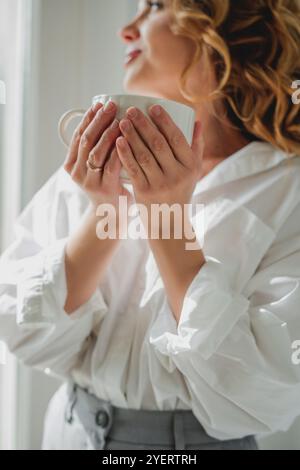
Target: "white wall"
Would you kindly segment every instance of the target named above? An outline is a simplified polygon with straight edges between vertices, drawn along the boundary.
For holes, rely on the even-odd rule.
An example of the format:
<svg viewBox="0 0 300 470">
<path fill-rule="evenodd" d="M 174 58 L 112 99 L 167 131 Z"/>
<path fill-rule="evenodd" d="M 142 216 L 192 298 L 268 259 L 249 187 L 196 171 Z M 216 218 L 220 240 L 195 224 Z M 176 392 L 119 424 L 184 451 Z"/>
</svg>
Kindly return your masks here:
<svg viewBox="0 0 300 470">
<path fill-rule="evenodd" d="M 115 93 L 122 92 L 122 77 L 123 47 L 116 37 L 116 32 L 127 19 L 135 7 L 135 0 L 32 0 L 34 24 L 32 28 L 32 51 L 33 63 L 28 72 L 27 83 L 29 90 L 27 97 L 23 176 L 23 202 L 27 203 L 36 191 L 63 162 L 65 155 L 65 150 L 57 137 L 57 123 L 61 114 L 70 108 L 89 106 L 91 97 L 100 93 Z M 27 437 L 24 436 L 22 446 L 33 449 L 40 448 L 43 418 L 48 400 L 57 387 L 58 382 L 38 372 L 33 372 L 24 367 L 30 384 L 29 423 L 30 427 Z M 284 448 L 300 450 L 300 421 L 298 421 L 289 433 L 280 433 L 261 441 L 261 447 L 277 449 Z"/>
<path fill-rule="evenodd" d="M 28 105 L 29 126 L 27 148 L 27 164 L 24 170 L 27 174 L 24 192 L 25 202 L 29 199 L 35 191 L 63 161 L 66 153 L 57 136 L 57 124 L 60 116 L 70 108 L 86 108 L 90 105 L 91 99 L 95 94 L 123 92 L 122 79 L 123 45 L 117 38 L 116 32 L 128 18 L 129 4 L 132 9 L 133 0 L 33 0 L 35 24 L 32 42 L 34 59 L 33 68 L 28 77 L 31 94 Z M 27 165 L 30 160 L 35 165 Z"/>
</svg>

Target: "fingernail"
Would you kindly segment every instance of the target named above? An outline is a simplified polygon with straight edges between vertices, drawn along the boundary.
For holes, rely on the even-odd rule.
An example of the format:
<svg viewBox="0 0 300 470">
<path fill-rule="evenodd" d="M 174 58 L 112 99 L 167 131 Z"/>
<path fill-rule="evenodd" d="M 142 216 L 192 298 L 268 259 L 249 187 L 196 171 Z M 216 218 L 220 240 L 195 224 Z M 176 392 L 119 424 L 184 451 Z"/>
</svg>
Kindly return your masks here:
<svg viewBox="0 0 300 470">
<path fill-rule="evenodd" d="M 92 111 L 95 112 L 100 108 L 98 107 L 102 105 L 102 103 L 98 102 L 97 102 L 92 106 Z"/>
<path fill-rule="evenodd" d="M 111 129 L 115 130 L 116 129 L 119 127 L 119 122 L 118 120 L 114 120 L 111 126 Z"/>
<path fill-rule="evenodd" d="M 122 120 L 120 124 L 122 130 L 126 132 L 130 131 L 132 127 L 131 122 L 127 120 Z"/>
<path fill-rule="evenodd" d="M 158 105 L 156 105 L 151 108 L 151 113 L 156 116 L 160 116 L 162 111 L 162 108 Z"/>
<path fill-rule="evenodd" d="M 106 103 L 104 107 L 104 112 L 107 113 L 112 112 L 115 108 L 115 104 L 111 101 L 110 101 Z"/>
<path fill-rule="evenodd" d="M 138 113 L 138 112 L 136 108 L 130 108 L 127 110 L 127 114 L 130 118 L 134 118 L 133 119 L 137 117 Z"/>
</svg>

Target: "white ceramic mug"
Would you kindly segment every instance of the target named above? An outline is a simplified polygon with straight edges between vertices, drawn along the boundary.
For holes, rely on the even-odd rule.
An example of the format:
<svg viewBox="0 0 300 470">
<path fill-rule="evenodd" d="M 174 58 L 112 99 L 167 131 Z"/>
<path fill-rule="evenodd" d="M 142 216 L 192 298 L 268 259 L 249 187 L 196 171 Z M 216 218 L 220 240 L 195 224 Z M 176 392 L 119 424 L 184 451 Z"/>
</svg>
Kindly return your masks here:
<svg viewBox="0 0 300 470">
<path fill-rule="evenodd" d="M 168 112 L 175 123 L 178 126 L 185 136 L 189 144 L 192 144 L 193 131 L 196 117 L 194 109 L 190 107 L 174 101 L 169 100 L 138 95 L 118 94 L 104 94 L 93 97 L 92 104 L 100 102 L 104 105 L 109 101 L 114 101 L 118 106 L 116 117 L 119 121 L 125 117 L 127 109 L 133 106 L 138 108 L 148 116 L 148 108 L 155 104 L 159 104 Z M 59 135 L 63 143 L 69 148 L 70 143 L 66 135 L 66 131 L 70 123 L 75 117 L 79 117 L 84 115 L 86 111 L 81 109 L 75 109 L 66 112 L 61 118 L 58 125 Z M 131 184 L 128 174 L 122 166 L 120 177 L 124 183 Z"/>
</svg>

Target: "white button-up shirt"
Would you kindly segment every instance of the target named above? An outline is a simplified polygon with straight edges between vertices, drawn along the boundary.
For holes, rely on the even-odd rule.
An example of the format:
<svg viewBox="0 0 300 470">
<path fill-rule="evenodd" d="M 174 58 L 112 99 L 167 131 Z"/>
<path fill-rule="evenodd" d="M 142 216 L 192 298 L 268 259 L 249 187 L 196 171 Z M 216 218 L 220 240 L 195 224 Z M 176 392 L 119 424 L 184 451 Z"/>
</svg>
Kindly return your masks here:
<svg viewBox="0 0 300 470">
<path fill-rule="evenodd" d="M 36 194 L 16 221 L 16 239 L 0 258 L 0 337 L 23 362 L 65 378 L 72 377 L 80 385 L 118 407 L 155 410 L 191 409 L 208 433 L 218 439 L 240 438 L 252 434 L 261 435 L 279 430 L 287 430 L 300 411 L 300 366 L 292 360 L 295 342 L 300 339 L 300 156 L 289 157 L 265 142 L 252 142 L 218 165 L 197 184 L 192 203 L 205 205 L 192 218 L 204 217 L 205 229 L 203 251 L 207 261 L 190 284 L 185 296 L 178 328 L 170 307 L 159 271 L 147 240 L 122 239 L 102 280 L 90 299 L 70 316 L 63 310 L 67 294 L 64 257 L 67 239 L 80 224 L 89 203 L 87 196 L 61 167 Z M 40 317 L 49 322 L 47 326 L 39 325 Z M 36 323 L 35 329 L 25 327 L 27 322 Z"/>
</svg>

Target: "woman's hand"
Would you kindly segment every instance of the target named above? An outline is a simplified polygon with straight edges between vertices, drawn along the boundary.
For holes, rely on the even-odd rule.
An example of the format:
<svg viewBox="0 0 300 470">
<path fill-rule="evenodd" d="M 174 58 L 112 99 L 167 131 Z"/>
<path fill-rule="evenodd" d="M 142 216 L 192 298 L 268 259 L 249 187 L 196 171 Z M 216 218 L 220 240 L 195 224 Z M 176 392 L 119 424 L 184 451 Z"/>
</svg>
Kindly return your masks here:
<svg viewBox="0 0 300 470">
<path fill-rule="evenodd" d="M 128 108 L 127 113 L 127 118 L 121 121 L 120 126 L 123 136 L 116 140 L 118 155 L 132 182 L 134 189 L 136 203 L 145 205 L 150 208 L 151 203 L 160 204 L 166 203 L 172 205 L 176 203 L 183 206 L 190 203 L 196 185 L 202 174 L 202 164 L 203 142 L 200 122 L 196 122 L 194 132 L 192 146 L 189 145 L 185 137 L 166 111 L 156 104 L 149 109 L 153 123 L 138 108 Z M 154 111 L 161 110 L 158 115 Z"/>
<path fill-rule="evenodd" d="M 133 202 L 133 198 L 129 191 L 124 188 L 120 180 L 120 174 L 122 166 L 117 154 L 115 143 L 117 138 L 121 135 L 119 127 L 119 123 L 115 118 L 117 110 L 116 104 L 112 102 L 112 108 L 105 109 L 101 103 L 97 103 L 96 105 L 88 110 L 75 131 L 73 135 L 69 150 L 64 165 L 64 169 L 69 173 L 72 178 L 86 193 L 95 209 L 102 203 L 111 203 L 118 211 L 119 207 L 119 195 L 127 196 L 128 207 Z M 96 166 L 105 166 L 102 172 L 94 172 L 87 168 L 86 163 L 89 157 L 89 155 Z"/>
</svg>

